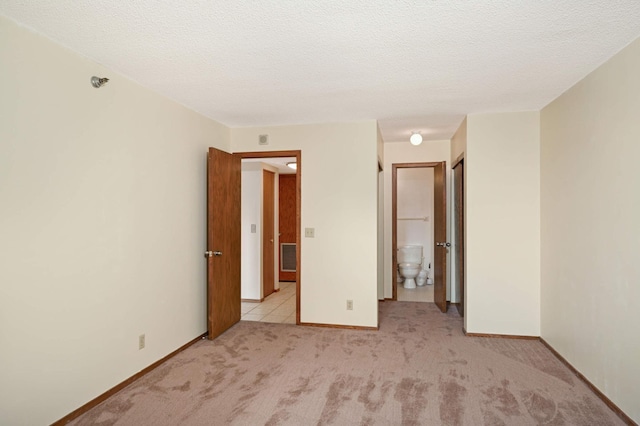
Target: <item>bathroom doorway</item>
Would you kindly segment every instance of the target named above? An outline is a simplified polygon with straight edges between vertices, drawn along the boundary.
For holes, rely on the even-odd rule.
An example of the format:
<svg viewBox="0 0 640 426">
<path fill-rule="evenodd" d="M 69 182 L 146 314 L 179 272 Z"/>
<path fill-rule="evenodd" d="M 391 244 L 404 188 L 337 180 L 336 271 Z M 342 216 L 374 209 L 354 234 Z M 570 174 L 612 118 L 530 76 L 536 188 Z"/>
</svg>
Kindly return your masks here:
<svg viewBox="0 0 640 426">
<path fill-rule="evenodd" d="M 446 162 L 432 162 L 430 163 L 401 163 L 392 165 L 392 300 L 413 300 L 411 296 L 432 291 L 432 300 L 444 313 L 447 309 L 446 275 L 447 267 L 447 253 L 449 245 L 446 239 Z M 406 290 L 398 281 L 398 249 L 400 245 L 421 245 L 424 259 L 421 268 L 427 270 L 434 285 L 427 284 Z M 408 203 L 401 201 L 406 197 L 412 202 Z M 402 294 L 399 299 L 399 289 Z"/>
<path fill-rule="evenodd" d="M 242 320 L 300 324 L 300 295 L 301 287 L 300 274 L 301 172 L 301 151 L 273 151 L 271 152 L 243 152 L 234 154 L 241 158 L 242 166 L 241 238 L 242 262 L 241 287 L 242 297 L 241 308 Z M 286 176 L 287 185 L 286 200 L 282 199 L 282 189 L 280 178 Z M 282 273 L 283 269 L 290 273 L 283 281 Z"/>
</svg>

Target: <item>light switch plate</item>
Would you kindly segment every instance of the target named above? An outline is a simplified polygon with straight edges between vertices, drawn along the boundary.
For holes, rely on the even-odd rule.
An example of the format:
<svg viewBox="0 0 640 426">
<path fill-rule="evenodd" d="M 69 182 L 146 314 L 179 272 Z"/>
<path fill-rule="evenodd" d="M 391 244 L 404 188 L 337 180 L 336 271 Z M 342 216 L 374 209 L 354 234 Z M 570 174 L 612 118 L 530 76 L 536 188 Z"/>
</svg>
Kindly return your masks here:
<svg viewBox="0 0 640 426">
<path fill-rule="evenodd" d="M 305 228 L 305 237 L 308 238 L 314 238 L 315 236 L 315 228 Z"/>
</svg>

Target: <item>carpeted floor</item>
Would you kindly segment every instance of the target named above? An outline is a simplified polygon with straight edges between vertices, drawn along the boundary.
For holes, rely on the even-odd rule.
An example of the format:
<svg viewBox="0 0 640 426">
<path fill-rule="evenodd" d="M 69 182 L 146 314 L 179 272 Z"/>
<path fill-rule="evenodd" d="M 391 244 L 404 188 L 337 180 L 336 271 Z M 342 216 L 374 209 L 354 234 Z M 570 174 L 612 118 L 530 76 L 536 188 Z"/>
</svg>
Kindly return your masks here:
<svg viewBox="0 0 640 426">
<path fill-rule="evenodd" d="M 454 309 L 443 315 L 432 303 L 386 302 L 380 304 L 380 331 L 362 331 L 252 322 L 240 322 L 216 340 L 199 342 L 71 423 L 75 425 L 444 425 L 616 425 L 624 423 L 538 341 L 472 337 L 465 337 L 462 332 L 462 321 Z"/>
</svg>

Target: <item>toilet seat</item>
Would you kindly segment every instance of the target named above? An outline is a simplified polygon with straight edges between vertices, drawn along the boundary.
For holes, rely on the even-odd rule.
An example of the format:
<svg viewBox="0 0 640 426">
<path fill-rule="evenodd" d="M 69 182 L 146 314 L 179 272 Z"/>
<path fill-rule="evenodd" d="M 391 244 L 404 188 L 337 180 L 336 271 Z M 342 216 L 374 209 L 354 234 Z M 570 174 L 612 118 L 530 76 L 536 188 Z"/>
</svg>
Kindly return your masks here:
<svg viewBox="0 0 640 426">
<path fill-rule="evenodd" d="M 398 265 L 398 272 L 405 278 L 403 286 L 408 289 L 412 289 L 416 288 L 416 278 L 422 269 L 422 263 L 424 262 L 423 253 L 423 247 L 419 245 L 406 245 L 398 247 L 398 253 L 397 257 Z"/>
<path fill-rule="evenodd" d="M 400 263 L 399 268 L 400 273 L 405 279 L 403 284 L 404 288 L 411 289 L 416 288 L 416 283 L 415 279 L 419 274 L 422 268 L 420 264 L 410 263 Z"/>
</svg>

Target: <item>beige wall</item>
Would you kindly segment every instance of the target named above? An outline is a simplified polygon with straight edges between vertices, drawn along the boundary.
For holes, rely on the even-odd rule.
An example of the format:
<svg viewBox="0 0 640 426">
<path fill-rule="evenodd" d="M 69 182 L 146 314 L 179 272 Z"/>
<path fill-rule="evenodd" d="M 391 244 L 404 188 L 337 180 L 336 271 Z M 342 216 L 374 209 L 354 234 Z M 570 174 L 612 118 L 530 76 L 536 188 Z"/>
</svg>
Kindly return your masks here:
<svg viewBox="0 0 640 426">
<path fill-rule="evenodd" d="M 467 145 L 467 118 L 466 116 L 456 131 L 451 140 L 451 163 L 454 164 L 460 156 L 465 153 Z"/>
<path fill-rule="evenodd" d="M 378 125 L 376 125 L 377 137 L 377 155 L 378 161 L 381 166 L 384 164 L 384 140 L 383 140 L 381 132 Z"/>
<path fill-rule="evenodd" d="M 377 179 L 377 129 L 375 120 L 352 123 L 307 125 L 231 129 L 231 143 L 233 152 L 301 150 L 302 208 L 301 216 L 303 233 L 301 248 L 301 322 L 377 327 L 378 323 L 377 314 Z M 258 146 L 259 134 L 269 134 L 269 146 Z M 315 238 L 304 238 L 305 227 L 315 228 Z M 345 302 L 353 299 L 354 309 L 347 312 Z"/>
<path fill-rule="evenodd" d="M 263 202 L 264 170 L 274 172 L 274 212 L 273 235 L 278 235 L 279 205 L 278 201 L 279 181 L 279 172 L 277 168 L 261 162 L 251 162 L 244 160 L 242 164 L 241 183 L 241 298 L 249 300 L 260 300 L 264 297 L 263 278 L 263 269 L 268 267 L 273 271 L 274 279 L 274 288 L 279 290 L 279 249 L 277 243 L 273 244 L 273 253 L 274 265 L 263 265 L 263 235 L 265 231 L 263 220 L 264 207 Z M 253 224 L 256 228 L 255 232 L 251 232 Z"/>
<path fill-rule="evenodd" d="M 518 112 L 513 113 L 479 114 L 467 116 L 467 144 L 465 156 L 466 192 L 466 259 L 465 294 L 465 327 L 468 332 L 475 333 L 539 336 L 540 331 L 540 175 L 539 112 Z"/>
<path fill-rule="evenodd" d="M 262 229 L 262 189 L 263 181 L 262 176 L 263 172 L 262 163 L 242 163 L 241 184 L 241 299 L 248 299 L 259 300 L 263 297 L 262 278 Z M 256 226 L 255 232 L 251 232 L 252 223 Z"/>
<path fill-rule="evenodd" d="M 228 129 L 144 88 L 0 17 L 0 263 L 0 424 L 49 424 L 206 331 L 205 266 L 202 254 L 205 249 L 206 149 L 209 145 L 229 150 Z M 112 80 L 100 90 L 90 86 L 91 75 L 107 76 Z M 138 351 L 138 334 L 146 333 L 146 349 Z"/>
<path fill-rule="evenodd" d="M 638 308 L 640 297 L 640 169 L 637 164 L 640 152 L 640 39 L 629 46 L 543 109 L 541 116 L 542 206 L 542 286 L 541 291 L 542 337 L 607 396 L 636 421 L 640 422 L 640 314 Z"/>
<path fill-rule="evenodd" d="M 393 142 L 384 144 L 384 250 L 384 295 L 386 299 L 392 297 L 392 273 L 396 273 L 392 269 L 392 165 L 400 163 L 429 162 L 438 162 L 443 161 L 447 162 L 446 170 L 447 182 L 447 217 L 449 217 L 451 202 L 451 192 L 449 187 L 450 167 L 450 152 L 451 148 L 449 140 L 440 140 L 438 141 L 424 141 L 420 146 L 414 146 L 407 142 Z M 449 275 L 450 268 L 448 268 L 448 288 L 451 280 Z M 451 296 L 451 289 L 447 288 L 447 295 Z M 451 253 L 447 253 L 447 258 L 449 261 Z M 451 229 L 447 229 L 448 236 Z"/>
</svg>

